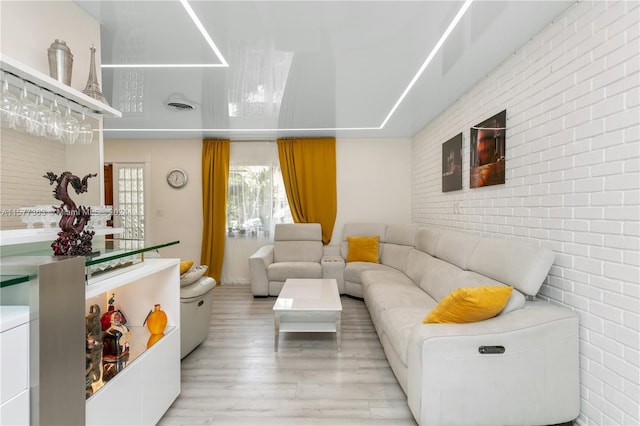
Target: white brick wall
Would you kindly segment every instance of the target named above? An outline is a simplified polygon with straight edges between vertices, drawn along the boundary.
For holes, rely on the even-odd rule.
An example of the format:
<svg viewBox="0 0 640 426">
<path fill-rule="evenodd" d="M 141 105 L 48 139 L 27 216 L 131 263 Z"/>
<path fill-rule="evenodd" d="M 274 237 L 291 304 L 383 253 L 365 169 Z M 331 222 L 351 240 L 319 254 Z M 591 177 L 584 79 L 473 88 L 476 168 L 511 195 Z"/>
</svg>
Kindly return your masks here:
<svg viewBox="0 0 640 426">
<path fill-rule="evenodd" d="M 49 181 L 43 177 L 48 170 L 58 174 L 66 169 L 65 147 L 62 143 L 32 136 L 26 133 L 2 128 L 0 132 L 0 213 L 0 229 L 17 229 L 26 227 L 20 218 L 13 213 L 16 208 L 40 205 L 53 205 L 58 203 L 53 197 L 52 191 L 55 187 L 49 185 Z"/>
<path fill-rule="evenodd" d="M 413 141 L 413 221 L 478 232 L 493 237 L 522 240 L 549 247 L 557 253 L 557 258 L 540 296 L 552 302 L 571 307 L 580 313 L 581 413 L 576 423 L 583 425 L 640 425 L 640 350 L 640 141 L 640 77 L 639 2 L 585 2 L 578 2 L 464 95 L 417 134 Z M 506 185 L 469 189 L 469 127 L 507 108 Z M 441 144 L 463 130 L 463 191 L 441 193 Z M 454 214 L 454 208 L 459 202 L 461 214 Z"/>
</svg>

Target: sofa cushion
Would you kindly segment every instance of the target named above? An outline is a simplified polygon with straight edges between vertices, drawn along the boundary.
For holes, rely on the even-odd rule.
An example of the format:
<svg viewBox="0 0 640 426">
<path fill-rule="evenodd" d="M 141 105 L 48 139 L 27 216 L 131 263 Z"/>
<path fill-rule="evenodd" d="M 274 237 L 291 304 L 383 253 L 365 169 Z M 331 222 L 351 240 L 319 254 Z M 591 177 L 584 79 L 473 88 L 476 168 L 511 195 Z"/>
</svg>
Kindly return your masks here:
<svg viewBox="0 0 640 426">
<path fill-rule="evenodd" d="M 274 232 L 274 241 L 322 241 L 322 229 L 320 223 L 289 223 L 287 224 L 276 224 Z"/>
<path fill-rule="evenodd" d="M 389 243 L 413 247 L 415 243 L 416 233 L 418 226 L 417 224 L 403 223 L 398 223 L 394 224 L 387 224 L 384 242 Z"/>
<path fill-rule="evenodd" d="M 379 320 L 382 311 L 393 308 L 406 308 L 415 307 L 421 309 L 422 315 L 415 324 L 420 324 L 425 314 L 425 309 L 430 310 L 436 306 L 437 302 L 419 288 L 414 285 L 401 285 L 391 282 L 384 282 L 381 280 L 372 285 L 367 286 L 365 292 L 364 297 L 371 316 L 374 323 Z M 367 273 L 363 279 L 367 280 L 372 277 Z"/>
<path fill-rule="evenodd" d="M 467 323 L 481 321 L 494 317 L 505 307 L 514 287 L 498 286 L 490 286 L 487 287 L 458 288 L 445 297 L 438 305 L 427 314 L 423 321 L 424 324 L 433 323 Z"/>
<path fill-rule="evenodd" d="M 340 253 L 344 259 L 346 259 L 348 250 L 347 239 L 348 236 L 379 236 L 379 248 L 381 251 L 386 231 L 386 224 L 378 223 L 350 223 L 344 225 L 343 235 L 343 239 L 340 250 Z"/>
<path fill-rule="evenodd" d="M 462 286 L 458 280 L 458 276 L 462 270 L 456 266 L 443 260 L 429 256 L 426 260 L 422 278 L 419 284 L 422 289 L 438 302 L 439 302 L 451 292 L 457 288 Z"/>
<path fill-rule="evenodd" d="M 515 241 L 481 238 L 467 265 L 469 269 L 514 287 L 525 294 L 533 296 L 538 292 L 548 273 L 556 255 L 549 249 Z"/>
<path fill-rule="evenodd" d="M 274 241 L 273 262 L 291 262 L 295 261 L 306 262 L 317 262 L 319 265 L 323 252 L 323 245 L 321 241 Z"/>
<path fill-rule="evenodd" d="M 413 246 L 408 246 L 397 244 L 385 243 L 382 249 L 381 259 L 381 263 L 385 264 L 401 271 L 405 269 L 410 251 L 413 250 Z"/>
<path fill-rule="evenodd" d="M 386 265 L 367 262 L 350 262 L 345 264 L 344 275 L 344 280 L 349 281 L 353 283 L 362 284 L 362 279 L 361 275 L 364 271 L 373 270 L 394 270 L 394 269 Z"/>
<path fill-rule="evenodd" d="M 379 249 L 378 244 L 379 240 L 379 236 L 348 236 L 347 239 L 348 249 L 346 262 L 352 262 L 356 261 L 365 262 L 378 263 L 379 255 Z"/>
<path fill-rule="evenodd" d="M 368 287 L 377 284 L 390 284 L 400 286 L 400 285 L 411 286 L 415 286 L 414 282 L 402 272 L 395 269 L 390 268 L 382 270 L 372 270 L 362 271 L 361 278 L 364 293 L 366 295 Z"/>
<path fill-rule="evenodd" d="M 380 326 L 386 337 L 396 352 L 399 357 L 406 366 L 408 362 L 408 350 L 411 334 L 415 327 L 421 326 L 424 315 L 424 309 L 431 309 L 427 306 L 411 306 L 407 307 L 395 307 L 386 309 L 380 312 Z"/>
<path fill-rule="evenodd" d="M 180 285 L 181 287 L 190 285 L 199 279 L 206 273 L 208 269 L 208 265 L 202 265 L 198 266 L 193 266 L 189 268 L 186 272 L 180 275 Z"/>
<path fill-rule="evenodd" d="M 498 286 L 506 286 L 506 285 L 490 278 L 471 271 L 461 271 L 457 278 L 460 287 Z M 506 305 L 499 315 L 503 315 L 509 312 L 523 308 L 525 306 L 526 300 L 525 296 L 520 292 L 514 288 Z"/>
<path fill-rule="evenodd" d="M 267 276 L 270 281 L 285 281 L 289 278 L 322 278 L 322 268 L 320 263 L 312 262 L 277 262 L 269 265 L 267 269 Z"/>
<path fill-rule="evenodd" d="M 437 243 L 438 242 L 439 230 L 427 227 L 419 227 L 416 232 L 415 248 L 427 254 L 434 256 Z"/>
<path fill-rule="evenodd" d="M 480 237 L 476 235 L 468 233 L 446 230 L 440 230 L 434 254 L 435 256 L 452 264 L 457 266 L 462 269 L 466 269 L 470 258 L 480 239 Z"/>
<path fill-rule="evenodd" d="M 403 270 L 404 273 L 417 285 L 421 282 L 426 266 L 427 262 L 433 257 L 419 250 L 415 249 L 411 249 L 407 255 L 407 261 Z"/>
<path fill-rule="evenodd" d="M 180 262 L 180 275 L 181 275 L 185 273 L 193 266 L 194 262 L 193 260 L 185 260 Z"/>
</svg>

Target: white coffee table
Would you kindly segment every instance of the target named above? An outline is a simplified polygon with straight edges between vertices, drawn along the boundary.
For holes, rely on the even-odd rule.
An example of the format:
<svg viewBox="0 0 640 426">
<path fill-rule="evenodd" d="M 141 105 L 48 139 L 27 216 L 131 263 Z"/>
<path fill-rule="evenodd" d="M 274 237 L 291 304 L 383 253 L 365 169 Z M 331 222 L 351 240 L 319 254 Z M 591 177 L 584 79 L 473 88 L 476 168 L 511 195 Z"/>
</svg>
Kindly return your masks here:
<svg viewBox="0 0 640 426">
<path fill-rule="evenodd" d="M 336 280 L 332 279 L 287 279 L 273 307 L 275 319 L 275 334 L 274 349 L 278 352 L 279 332 L 336 332 L 337 350 L 341 351 L 341 316 L 342 308 Z"/>
</svg>

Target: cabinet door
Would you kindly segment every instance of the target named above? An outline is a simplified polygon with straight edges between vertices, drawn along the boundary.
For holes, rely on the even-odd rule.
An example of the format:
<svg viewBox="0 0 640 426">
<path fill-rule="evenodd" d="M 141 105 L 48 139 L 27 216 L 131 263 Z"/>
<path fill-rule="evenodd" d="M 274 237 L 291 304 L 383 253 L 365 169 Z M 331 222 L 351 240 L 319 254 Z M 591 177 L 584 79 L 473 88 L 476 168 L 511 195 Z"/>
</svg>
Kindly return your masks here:
<svg viewBox="0 0 640 426">
<path fill-rule="evenodd" d="M 86 425 L 107 425 L 111 426 L 120 425 L 141 425 L 141 389 L 142 367 L 140 363 L 134 362 L 119 373 L 113 378 L 102 388 L 87 400 L 86 409 Z"/>
<path fill-rule="evenodd" d="M 22 393 L 0 406 L 0 425 L 27 426 L 30 424 L 29 390 L 24 390 Z"/>
<path fill-rule="evenodd" d="M 143 383 L 142 397 L 143 403 L 142 424 L 156 424 L 178 395 L 180 391 L 180 329 L 176 327 L 148 350 L 144 355 L 142 383 Z"/>
<path fill-rule="evenodd" d="M 0 396 L 2 405 L 6 402 L 28 388 L 29 384 L 28 366 L 29 360 L 29 329 L 28 322 L 0 333 L 0 372 Z"/>
</svg>

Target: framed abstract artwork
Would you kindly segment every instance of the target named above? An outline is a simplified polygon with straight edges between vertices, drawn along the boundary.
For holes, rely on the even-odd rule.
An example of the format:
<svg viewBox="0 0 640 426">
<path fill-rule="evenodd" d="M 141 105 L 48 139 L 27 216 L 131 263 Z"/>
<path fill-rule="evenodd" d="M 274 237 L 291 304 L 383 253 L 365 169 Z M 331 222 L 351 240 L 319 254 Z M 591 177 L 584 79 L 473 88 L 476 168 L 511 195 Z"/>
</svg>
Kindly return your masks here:
<svg viewBox="0 0 640 426">
<path fill-rule="evenodd" d="M 462 132 L 442 144 L 442 192 L 448 192 L 462 189 Z"/>
<path fill-rule="evenodd" d="M 470 188 L 475 188 L 505 183 L 505 163 L 506 141 L 506 110 L 497 114 L 471 128 L 470 133 Z"/>
</svg>

